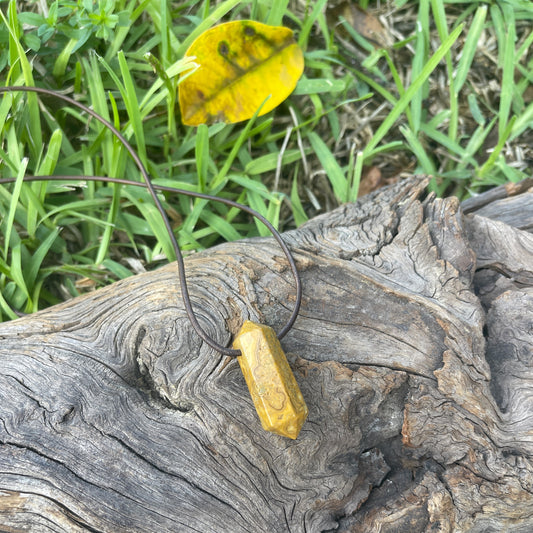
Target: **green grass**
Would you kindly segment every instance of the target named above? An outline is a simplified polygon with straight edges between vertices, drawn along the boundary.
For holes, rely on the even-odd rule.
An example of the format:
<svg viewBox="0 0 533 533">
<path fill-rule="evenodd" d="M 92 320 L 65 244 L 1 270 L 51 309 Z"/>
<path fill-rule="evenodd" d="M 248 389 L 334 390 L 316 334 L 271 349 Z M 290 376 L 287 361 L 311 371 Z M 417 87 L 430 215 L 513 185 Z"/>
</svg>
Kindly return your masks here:
<svg viewBox="0 0 533 533">
<path fill-rule="evenodd" d="M 434 176 L 430 187 L 440 195 L 455 193 L 462 198 L 506 181 L 517 181 L 528 175 L 533 117 L 532 4 L 521 0 L 496 0 L 492 3 L 431 0 L 412 1 L 398 0 L 382 13 L 389 46 L 377 46 L 351 26 L 348 19 L 329 10 L 326 0 L 306 3 L 271 0 L 172 3 L 164 0 L 80 2 L 48 1 L 48 12 L 41 11 L 42 3 L 5 1 L 0 9 L 0 83 L 34 85 L 66 91 L 116 125 L 135 147 L 155 183 L 223 196 L 253 207 L 282 230 L 300 225 L 313 215 L 357 198 L 369 169 L 378 169 L 385 181 L 420 172 Z M 0 320 L 15 318 L 17 312 L 28 313 L 133 273 L 133 264 L 152 268 L 174 256 L 171 244 L 147 190 L 88 181 L 81 189 L 74 183 L 24 183 L 24 174 L 106 175 L 140 180 L 138 171 L 122 146 L 103 127 L 74 110 L 34 95 L 15 94 L 0 99 L 0 177 L 17 176 L 15 184 L 0 186 Z M 178 75 L 189 68 L 182 55 L 196 36 L 218 22 L 241 18 L 291 26 L 305 54 L 306 70 L 293 95 L 272 113 L 241 124 L 186 127 L 181 124 L 177 103 Z M 193 252 L 225 240 L 267 234 L 266 229 L 232 207 L 166 194 L 161 196 L 184 251 Z M 370 11 L 376 3 L 364 2 Z"/>
</svg>

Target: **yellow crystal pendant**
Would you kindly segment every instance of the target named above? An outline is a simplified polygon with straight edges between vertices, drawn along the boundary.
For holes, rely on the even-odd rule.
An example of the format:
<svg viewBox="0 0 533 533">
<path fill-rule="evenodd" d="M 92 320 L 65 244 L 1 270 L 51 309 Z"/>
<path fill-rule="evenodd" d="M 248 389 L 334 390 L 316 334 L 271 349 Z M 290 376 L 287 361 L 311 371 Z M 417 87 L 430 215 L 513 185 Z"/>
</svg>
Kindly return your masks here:
<svg viewBox="0 0 533 533">
<path fill-rule="evenodd" d="M 264 429 L 289 438 L 296 439 L 308 414 L 308 409 L 274 330 L 268 326 L 256 324 L 250 321 L 245 321 L 240 331 L 233 342 L 233 347 L 241 351 L 241 355 L 237 357 L 261 422 Z"/>
</svg>

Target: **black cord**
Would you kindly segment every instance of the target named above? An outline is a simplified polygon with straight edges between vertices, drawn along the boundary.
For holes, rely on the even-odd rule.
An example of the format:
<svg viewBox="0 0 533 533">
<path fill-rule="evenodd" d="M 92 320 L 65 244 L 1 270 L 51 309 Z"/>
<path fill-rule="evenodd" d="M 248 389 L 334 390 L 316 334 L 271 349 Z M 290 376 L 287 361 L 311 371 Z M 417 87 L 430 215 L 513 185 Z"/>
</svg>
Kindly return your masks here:
<svg viewBox="0 0 533 533">
<path fill-rule="evenodd" d="M 25 181 L 73 180 L 88 181 L 98 181 L 145 187 L 149 191 L 162 218 L 168 233 L 177 258 L 179 279 L 182 297 L 189 320 L 197 333 L 208 345 L 225 355 L 232 356 L 239 356 L 241 351 L 223 346 L 212 339 L 201 327 L 192 308 L 187 284 L 183 257 L 169 220 L 155 190 L 165 191 L 213 201 L 217 201 L 244 211 L 261 221 L 271 232 L 281 247 L 288 261 L 295 280 L 296 299 L 293 311 L 287 323 L 277 335 L 279 339 L 283 338 L 292 327 L 298 315 L 302 297 L 302 289 L 301 280 L 293 257 L 289 249 L 279 233 L 266 218 L 249 207 L 227 199 L 206 194 L 170 187 L 154 185 L 151 180 L 140 158 L 133 148 L 121 133 L 110 123 L 90 108 L 63 94 L 49 89 L 35 87 L 15 86 L 0 87 L 0 93 L 25 92 L 33 92 L 60 99 L 84 111 L 101 123 L 113 133 L 124 146 L 136 164 L 145 182 L 143 183 L 125 179 L 100 176 L 24 176 Z M 0 183 L 16 182 L 16 178 L 2 178 Z"/>
</svg>

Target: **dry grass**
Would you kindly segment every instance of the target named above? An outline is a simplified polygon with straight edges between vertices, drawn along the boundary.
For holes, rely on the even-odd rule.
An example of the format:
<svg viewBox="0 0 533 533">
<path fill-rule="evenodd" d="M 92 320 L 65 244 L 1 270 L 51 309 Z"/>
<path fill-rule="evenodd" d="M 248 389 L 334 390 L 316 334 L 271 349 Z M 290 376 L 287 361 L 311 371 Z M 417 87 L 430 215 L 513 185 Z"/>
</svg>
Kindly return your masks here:
<svg viewBox="0 0 533 533">
<path fill-rule="evenodd" d="M 502 130 L 515 114 L 518 118 L 527 112 L 533 100 L 532 50 L 529 44 L 532 30 L 533 6 L 522 3 L 523 9 L 509 4 L 501 9 L 496 2 L 488 12 L 464 83 L 453 104 L 457 109 L 456 133 L 450 138 L 450 120 L 448 116 L 436 124 L 435 130 L 456 146 L 464 148 L 480 128 L 495 119 L 495 124 L 472 155 L 473 162 L 465 164 L 464 158 L 434 137 L 427 135 L 420 127 L 414 133 L 434 169 L 435 185 L 440 195 L 456 194 L 463 198 L 468 195 L 508 180 L 517 180 L 529 175 L 533 159 L 532 134 L 529 126 L 515 136 L 511 135 L 503 144 L 499 166 L 481 177 L 479 172 L 498 143 Z M 409 2 L 400 7 L 394 2 L 383 3 L 380 7 L 370 6 L 366 14 L 355 9 L 351 3 L 329 4 L 329 27 L 334 35 L 334 46 L 340 61 L 333 70 L 336 79 L 353 78 L 354 82 L 344 96 L 348 99 L 359 97 L 367 90 L 372 92 L 372 98 L 345 104 L 338 112 L 340 135 L 332 138 L 331 123 L 324 116 L 315 128 L 327 143 L 337 160 L 346 165 L 354 151 L 364 150 L 395 105 L 363 82 L 359 73 L 366 75 L 382 88 L 398 98 L 399 90 L 388 63 L 383 57 L 368 68 L 369 58 L 377 53 L 364 48 L 350 38 L 339 19 L 343 16 L 360 31 L 365 24 L 375 30 L 378 22 L 377 46 L 385 46 L 403 87 L 408 88 L 413 78 L 413 66 L 420 54 L 415 35 L 418 24 L 420 34 L 427 33 L 427 55 L 436 50 L 442 41 L 436 26 L 434 14 L 428 6 L 429 15 L 425 21 L 419 3 Z M 418 172 L 428 172 L 407 142 L 400 128 L 408 125 L 408 119 L 403 115 L 387 132 L 386 142 L 402 144 L 396 148 L 382 152 L 364 163 L 359 194 L 364 194 L 376 188 Z M 449 69 L 443 60 L 430 75 L 421 100 L 421 125 L 429 124 L 441 115 L 449 115 L 451 110 Z M 470 3 L 445 4 L 447 27 L 451 29 L 463 22 L 465 28 L 450 51 L 450 60 L 454 73 L 463 55 L 474 16 L 480 4 Z M 505 85 L 502 61 L 505 57 L 502 40 L 498 38 L 495 17 L 498 12 L 503 19 L 505 31 L 509 23 L 514 22 L 516 34 L 514 50 L 518 51 L 525 47 L 519 59 L 513 54 L 516 64 L 511 87 Z M 327 210 L 335 204 L 321 165 L 316 159 L 310 158 L 309 181 L 322 209 Z M 510 114 L 503 117 L 501 94 L 511 90 L 513 96 Z M 323 41 L 323 34 L 317 28 L 311 40 L 313 44 Z M 465 8 L 471 12 L 465 16 Z"/>
</svg>

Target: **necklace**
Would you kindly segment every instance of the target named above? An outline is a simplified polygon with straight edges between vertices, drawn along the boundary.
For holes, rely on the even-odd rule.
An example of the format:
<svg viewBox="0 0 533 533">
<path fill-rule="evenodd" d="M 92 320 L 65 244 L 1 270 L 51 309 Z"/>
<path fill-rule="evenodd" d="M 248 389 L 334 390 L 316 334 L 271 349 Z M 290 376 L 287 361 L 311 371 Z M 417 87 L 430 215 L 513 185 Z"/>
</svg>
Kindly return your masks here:
<svg viewBox="0 0 533 533">
<path fill-rule="evenodd" d="M 279 341 L 290 331 L 298 315 L 302 297 L 302 289 L 300 277 L 292 254 L 279 233 L 268 220 L 251 208 L 228 199 L 191 191 L 170 187 L 154 185 L 141 159 L 123 135 L 112 124 L 88 107 L 61 93 L 43 88 L 19 86 L 0 87 L 0 94 L 19 92 L 35 93 L 56 98 L 80 109 L 102 124 L 115 135 L 135 162 L 145 183 L 125 179 L 100 176 L 57 175 L 51 176 L 24 176 L 24 181 L 74 181 L 102 181 L 143 187 L 147 188 L 163 220 L 176 256 L 182 298 L 187 315 L 194 329 L 201 339 L 216 351 L 228 356 L 237 357 L 260 421 L 265 430 L 293 439 L 297 437 L 308 414 L 308 409 Z M 218 202 L 240 209 L 260 220 L 270 231 L 282 249 L 287 259 L 295 281 L 296 299 L 294 308 L 284 327 L 277 333 L 269 326 L 245 321 L 235 337 L 231 348 L 218 343 L 205 332 L 198 321 L 191 303 L 186 278 L 184 259 L 168 218 L 158 197 L 156 191 L 165 191 Z M 0 183 L 13 183 L 17 178 L 2 178 Z"/>
</svg>

